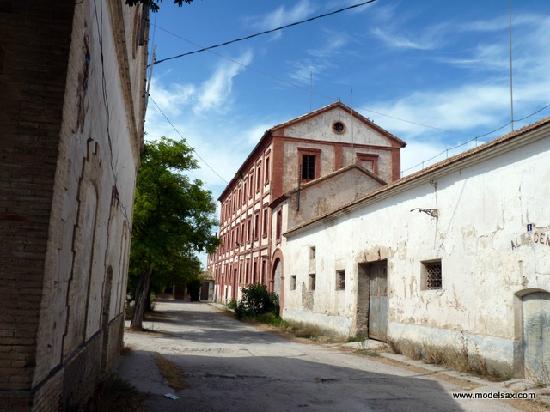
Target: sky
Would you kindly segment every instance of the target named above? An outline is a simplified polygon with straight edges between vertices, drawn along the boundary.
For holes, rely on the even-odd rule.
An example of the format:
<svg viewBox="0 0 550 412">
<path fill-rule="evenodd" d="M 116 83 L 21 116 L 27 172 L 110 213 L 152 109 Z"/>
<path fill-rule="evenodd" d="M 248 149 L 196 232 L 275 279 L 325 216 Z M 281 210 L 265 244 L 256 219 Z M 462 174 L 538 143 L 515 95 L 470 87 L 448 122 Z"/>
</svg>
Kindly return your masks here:
<svg viewBox="0 0 550 412">
<path fill-rule="evenodd" d="M 206 52 L 154 65 L 145 127 L 147 140 L 155 140 L 162 136 L 180 138 L 159 111 L 156 104 L 197 152 L 200 166 L 191 176 L 202 180 L 216 199 L 266 129 L 339 99 L 408 143 L 403 151 L 401 169 L 407 174 L 435 161 L 444 159 L 449 148 L 507 124 L 510 120 L 509 73 L 509 0 L 457 1 L 418 0 L 414 1 L 378 0 L 373 4 L 282 31 Z M 286 24 L 355 3 L 360 0 L 293 1 L 259 0 L 197 0 L 180 8 L 164 0 L 158 13 L 152 15 L 151 45 L 160 59 Z M 550 103 L 550 0 L 512 0 L 512 44 L 515 118 L 519 119 Z M 550 115 L 550 108 L 516 124 L 516 128 Z M 507 127 L 479 139 L 479 143 L 491 140 L 509 131 Z M 476 145 L 475 141 L 448 152 L 453 154 Z"/>
</svg>

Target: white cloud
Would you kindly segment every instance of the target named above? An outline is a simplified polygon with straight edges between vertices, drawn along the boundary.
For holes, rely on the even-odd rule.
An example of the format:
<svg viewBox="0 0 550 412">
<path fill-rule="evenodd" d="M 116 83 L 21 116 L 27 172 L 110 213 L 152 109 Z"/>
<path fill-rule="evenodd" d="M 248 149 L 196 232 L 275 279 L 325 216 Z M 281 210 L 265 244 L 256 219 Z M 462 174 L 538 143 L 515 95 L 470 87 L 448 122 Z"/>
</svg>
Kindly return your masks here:
<svg viewBox="0 0 550 412">
<path fill-rule="evenodd" d="M 212 76 L 202 84 L 198 93 L 198 102 L 194 109 L 195 113 L 199 113 L 209 110 L 218 108 L 225 103 L 229 99 L 232 89 L 234 78 L 240 73 L 251 63 L 253 56 L 252 51 L 246 51 L 241 57 L 237 59 L 240 63 L 234 62 L 229 63 L 225 62 L 219 64 Z"/>
<path fill-rule="evenodd" d="M 317 8 L 308 1 L 310 0 L 301 0 L 297 4 L 287 9 L 285 6 L 281 6 L 263 16 L 258 16 L 250 19 L 255 21 L 254 22 L 253 26 L 263 30 L 268 30 L 300 20 L 310 16 Z"/>
<path fill-rule="evenodd" d="M 271 123 L 261 123 L 257 125 L 253 126 L 243 133 L 244 141 L 253 146 L 257 144 L 266 131 L 276 124 L 275 122 Z"/>
<path fill-rule="evenodd" d="M 509 26 L 509 17 L 504 15 L 488 20 L 477 20 L 457 25 L 457 29 L 462 31 L 483 32 L 490 32 L 495 31 L 508 30 Z M 515 27 L 522 25 L 539 24 L 543 16 L 528 14 L 520 14 L 512 16 L 512 26 Z"/>
<path fill-rule="evenodd" d="M 390 28 L 384 30 L 379 27 L 372 28 L 371 33 L 390 47 L 400 49 L 425 50 L 434 50 L 442 45 L 444 36 L 448 29 L 448 24 L 439 24 L 429 27 L 421 33 L 409 34 L 410 35 L 399 34 Z"/>
<path fill-rule="evenodd" d="M 363 108 L 379 111 L 394 116 L 434 126 L 459 134 L 463 137 L 470 132 L 491 130 L 507 122 L 509 117 L 508 52 L 506 43 L 498 39 L 493 43 L 480 44 L 470 56 L 458 57 L 453 60 L 449 59 L 445 62 L 470 70 L 489 69 L 494 71 L 489 80 L 485 77 L 460 85 L 442 88 L 416 91 L 396 99 L 376 102 Z M 539 16 L 536 25 L 525 25 L 522 30 L 517 29 L 514 41 L 514 95 L 515 117 L 519 118 L 550 102 L 550 78 L 547 73 L 550 62 L 550 16 Z M 433 135 L 434 131 L 429 129 L 396 120 L 392 120 L 373 114 L 375 120 L 388 129 L 406 138 L 421 135 Z M 522 22 L 530 21 L 535 17 L 527 15 L 516 18 Z M 501 17 L 486 25 L 496 29 Z M 446 134 L 449 141 L 454 138 L 444 131 L 438 135 Z M 475 27 L 484 25 L 478 22 Z"/>
<path fill-rule="evenodd" d="M 412 139 L 407 142 L 407 146 L 401 152 L 401 171 L 403 171 L 403 176 L 416 172 L 422 168 L 422 162 L 431 159 L 430 162 L 425 162 L 424 167 L 441 160 L 445 160 L 446 154 L 442 155 L 440 154 L 446 149 L 443 143 L 439 141 L 424 141 Z"/>
<path fill-rule="evenodd" d="M 193 84 L 170 84 L 165 87 L 161 86 L 159 82 L 156 78 L 153 78 L 151 83 L 150 94 L 154 97 L 155 101 L 166 114 L 172 115 L 176 115 L 180 113 L 183 107 L 190 103 L 192 98 L 195 94 L 196 90 Z"/>
<path fill-rule="evenodd" d="M 311 80 L 316 78 L 321 75 L 324 71 L 334 66 L 333 57 L 338 54 L 345 45 L 349 43 L 349 38 L 343 34 L 330 31 L 326 31 L 327 41 L 320 47 L 307 50 L 306 54 L 310 57 L 290 62 L 290 64 L 293 68 L 289 76 L 298 83 L 309 84 Z"/>
</svg>

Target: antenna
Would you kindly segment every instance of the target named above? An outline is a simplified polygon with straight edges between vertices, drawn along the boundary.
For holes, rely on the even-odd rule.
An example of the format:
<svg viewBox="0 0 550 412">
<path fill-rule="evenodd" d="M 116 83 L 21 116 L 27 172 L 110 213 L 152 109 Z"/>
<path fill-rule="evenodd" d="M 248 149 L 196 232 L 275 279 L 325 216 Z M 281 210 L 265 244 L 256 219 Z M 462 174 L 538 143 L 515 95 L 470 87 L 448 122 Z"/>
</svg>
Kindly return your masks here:
<svg viewBox="0 0 550 412">
<path fill-rule="evenodd" d="M 508 4 L 509 6 L 509 83 L 510 105 L 510 118 L 511 130 L 514 131 L 514 118 L 513 95 L 513 79 L 512 56 L 512 0 L 509 0 Z"/>
<path fill-rule="evenodd" d="M 313 74 L 311 69 L 310 71 L 310 85 L 309 102 L 309 110 L 311 113 L 312 109 L 312 100 L 313 90 L 312 92 L 313 86 Z"/>
</svg>

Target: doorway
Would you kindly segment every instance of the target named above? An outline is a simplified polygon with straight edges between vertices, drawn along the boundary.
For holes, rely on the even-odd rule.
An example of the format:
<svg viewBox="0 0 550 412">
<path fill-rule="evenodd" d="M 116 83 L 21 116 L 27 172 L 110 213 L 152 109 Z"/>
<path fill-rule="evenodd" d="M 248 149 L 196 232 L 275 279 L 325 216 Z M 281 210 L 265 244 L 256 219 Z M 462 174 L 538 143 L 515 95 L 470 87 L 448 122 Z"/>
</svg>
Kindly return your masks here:
<svg viewBox="0 0 550 412">
<path fill-rule="evenodd" d="M 538 383 L 545 384 L 550 384 L 550 293 L 544 292 L 535 292 L 523 296 L 522 301 L 523 325 L 523 354 L 525 377 L 533 380 Z"/>
<path fill-rule="evenodd" d="M 369 338 L 381 341 L 387 342 L 388 313 L 387 260 L 384 260 L 375 262 L 363 264 L 359 264 L 358 277 L 358 294 L 357 317 L 356 329 L 358 335 L 368 336 Z"/>
</svg>

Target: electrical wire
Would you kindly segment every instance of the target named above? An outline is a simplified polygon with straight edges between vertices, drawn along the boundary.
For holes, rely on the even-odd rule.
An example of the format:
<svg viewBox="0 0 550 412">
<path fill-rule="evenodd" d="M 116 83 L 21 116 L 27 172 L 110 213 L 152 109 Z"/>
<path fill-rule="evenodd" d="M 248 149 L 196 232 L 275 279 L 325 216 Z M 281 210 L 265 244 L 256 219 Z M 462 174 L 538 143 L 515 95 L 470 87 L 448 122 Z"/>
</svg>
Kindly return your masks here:
<svg viewBox="0 0 550 412">
<path fill-rule="evenodd" d="M 186 140 L 183 134 L 174 124 L 162 110 L 153 97 L 149 93 L 149 98 L 153 103 L 157 110 L 164 118 L 167 122 L 182 139 Z M 195 148 L 191 148 L 193 152 L 194 152 L 201 162 L 205 164 L 213 173 L 225 183 L 230 183 L 216 171 L 215 168 L 210 165 L 198 152 Z"/>
<path fill-rule="evenodd" d="M 326 94 L 314 91 L 309 87 L 284 79 L 273 74 L 250 66 L 226 55 L 218 53 L 214 50 L 206 50 L 209 52 L 221 58 L 232 62 L 246 68 L 263 76 L 272 80 L 279 85 L 291 86 L 309 93 L 315 94 L 331 101 L 340 100 L 334 96 L 330 96 Z M 451 132 L 439 127 L 413 121 L 374 110 L 363 106 L 362 111 L 374 113 L 384 117 L 400 121 L 409 124 L 429 129 L 445 132 Z M 201 45 L 191 40 L 157 25 L 156 28 L 164 32 L 189 43 L 197 47 L 202 47 Z"/>
<path fill-rule="evenodd" d="M 400 171 L 401 175 L 410 170 L 414 169 L 427 163 L 443 155 L 444 153 L 448 155 L 449 151 L 455 150 L 468 144 L 476 140 L 476 145 L 478 139 L 488 136 L 509 126 L 514 123 L 516 123 L 527 119 L 543 111 L 548 108 L 550 108 L 550 104 L 546 104 L 535 111 L 527 115 L 517 119 L 513 119 L 505 124 L 492 130 L 479 135 L 477 135 L 470 139 L 455 146 L 447 148 L 441 152 L 434 156 L 430 158 L 416 164 L 408 168 Z"/>
<path fill-rule="evenodd" d="M 321 14 L 305 19 L 297 21 L 268 30 L 242 37 L 233 39 L 222 43 L 215 44 L 195 50 L 154 61 L 153 64 L 159 64 L 169 60 L 178 59 L 189 55 L 201 53 L 215 48 L 224 47 L 234 43 L 251 39 L 260 36 L 269 34 L 288 28 L 296 26 L 330 16 L 375 2 L 377 0 L 368 0 L 345 7 L 326 13 Z"/>
</svg>

